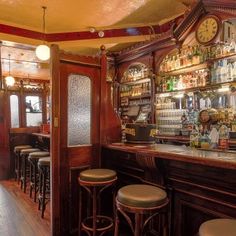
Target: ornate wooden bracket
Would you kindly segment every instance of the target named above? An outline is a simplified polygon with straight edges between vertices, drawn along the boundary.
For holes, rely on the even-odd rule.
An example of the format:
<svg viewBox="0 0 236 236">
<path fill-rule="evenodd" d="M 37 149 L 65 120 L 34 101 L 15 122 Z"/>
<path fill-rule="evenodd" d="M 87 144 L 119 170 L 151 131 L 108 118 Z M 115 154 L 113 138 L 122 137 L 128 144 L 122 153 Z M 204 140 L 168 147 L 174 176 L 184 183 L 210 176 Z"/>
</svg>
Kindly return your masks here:
<svg viewBox="0 0 236 236">
<path fill-rule="evenodd" d="M 163 186 L 164 184 L 164 177 L 161 171 L 161 167 L 159 166 L 157 166 L 156 157 L 149 154 L 143 153 L 137 153 L 136 156 L 136 160 L 139 165 L 144 171 L 145 178 L 144 176 L 145 181 L 147 181 Z"/>
</svg>

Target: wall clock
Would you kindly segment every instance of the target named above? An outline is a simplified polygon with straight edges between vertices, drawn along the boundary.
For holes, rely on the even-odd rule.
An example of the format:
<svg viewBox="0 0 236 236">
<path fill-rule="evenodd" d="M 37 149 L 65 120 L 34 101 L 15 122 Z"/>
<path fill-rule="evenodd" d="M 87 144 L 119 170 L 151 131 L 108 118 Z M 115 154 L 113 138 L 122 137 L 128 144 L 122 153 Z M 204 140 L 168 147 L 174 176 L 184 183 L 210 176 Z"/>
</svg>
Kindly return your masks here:
<svg viewBox="0 0 236 236">
<path fill-rule="evenodd" d="M 196 31 L 196 39 L 198 42 L 199 43 L 205 45 L 212 43 L 213 43 L 219 34 L 221 27 L 221 21 L 217 16 L 213 15 L 208 15 L 201 19 L 197 26 Z"/>
</svg>

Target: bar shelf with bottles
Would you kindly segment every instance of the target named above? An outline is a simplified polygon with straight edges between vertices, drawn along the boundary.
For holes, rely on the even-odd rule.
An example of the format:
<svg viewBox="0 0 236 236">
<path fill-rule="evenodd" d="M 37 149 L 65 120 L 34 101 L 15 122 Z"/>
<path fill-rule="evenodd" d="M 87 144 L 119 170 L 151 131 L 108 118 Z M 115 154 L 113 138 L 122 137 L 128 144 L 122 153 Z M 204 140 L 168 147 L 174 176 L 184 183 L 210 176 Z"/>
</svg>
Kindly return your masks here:
<svg viewBox="0 0 236 236">
<path fill-rule="evenodd" d="M 219 43 L 209 46 L 201 46 L 196 44 L 192 46 L 184 47 L 174 51 L 165 57 L 162 62 L 157 77 L 156 104 L 156 120 L 159 133 L 158 138 L 164 137 L 166 141 L 169 137 L 188 137 L 190 141 L 190 145 L 201 148 L 228 148 L 228 145 L 236 140 L 236 45 L 232 40 L 231 43 Z M 167 110 L 168 104 L 174 104 Z"/>
<path fill-rule="evenodd" d="M 144 111 L 151 110 L 151 102 L 152 86 L 150 76 L 149 77 L 150 72 L 147 66 L 140 63 L 136 63 L 129 66 L 129 68 L 125 72 L 120 82 L 120 110 L 122 119 L 129 119 L 135 120 L 141 110 L 146 110 Z"/>
<path fill-rule="evenodd" d="M 228 82 L 236 81 L 236 47 L 234 43 L 228 44 L 219 43 L 208 47 L 204 47 L 199 45 L 189 46 L 176 51 L 171 54 L 166 56 L 160 66 L 158 77 L 159 81 L 158 92 L 164 92 L 180 90 L 192 88 L 199 88 L 214 84 L 220 84 Z"/>
</svg>

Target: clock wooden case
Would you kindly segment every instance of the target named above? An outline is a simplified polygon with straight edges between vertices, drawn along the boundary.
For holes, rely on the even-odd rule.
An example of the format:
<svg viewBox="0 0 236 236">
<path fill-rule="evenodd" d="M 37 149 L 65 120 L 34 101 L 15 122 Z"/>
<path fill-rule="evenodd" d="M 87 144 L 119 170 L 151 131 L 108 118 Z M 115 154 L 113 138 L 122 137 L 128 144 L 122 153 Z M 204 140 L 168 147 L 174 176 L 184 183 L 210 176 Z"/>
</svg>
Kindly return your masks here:
<svg viewBox="0 0 236 236">
<path fill-rule="evenodd" d="M 208 15 L 201 19 L 196 28 L 195 35 L 196 33 L 196 39 L 198 42 L 199 43 L 203 45 L 208 45 L 215 42 L 221 30 L 221 20 L 215 15 Z"/>
</svg>

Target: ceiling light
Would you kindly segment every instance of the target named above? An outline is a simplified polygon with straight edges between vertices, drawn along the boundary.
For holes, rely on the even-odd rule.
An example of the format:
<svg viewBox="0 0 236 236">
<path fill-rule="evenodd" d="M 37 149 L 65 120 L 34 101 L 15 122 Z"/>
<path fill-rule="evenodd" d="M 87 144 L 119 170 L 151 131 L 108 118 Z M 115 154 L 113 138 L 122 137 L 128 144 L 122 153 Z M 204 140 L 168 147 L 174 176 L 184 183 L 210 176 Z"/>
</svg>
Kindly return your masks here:
<svg viewBox="0 0 236 236">
<path fill-rule="evenodd" d="M 10 54 L 8 55 L 9 59 L 9 72 L 7 77 L 5 77 L 5 81 L 7 86 L 13 86 L 15 82 L 14 76 L 13 78 L 10 74 Z"/>
<path fill-rule="evenodd" d="M 13 77 L 9 75 L 10 76 L 5 77 L 5 81 L 7 86 L 13 86 L 15 82 L 15 81 L 14 77 Z"/>
<path fill-rule="evenodd" d="M 105 33 L 104 35 L 104 31 L 99 31 L 98 34 L 99 37 L 104 37 Z"/>
<path fill-rule="evenodd" d="M 93 33 L 97 31 L 96 30 L 94 27 L 90 27 L 89 30 L 92 34 Z"/>
<path fill-rule="evenodd" d="M 50 49 L 45 43 L 44 41 L 42 45 L 37 46 L 36 51 L 36 55 L 40 60 L 45 61 L 49 59 L 50 57 Z M 45 38 L 45 15 L 46 7 L 44 6 L 42 6 L 43 12 L 43 32 Z"/>
</svg>

